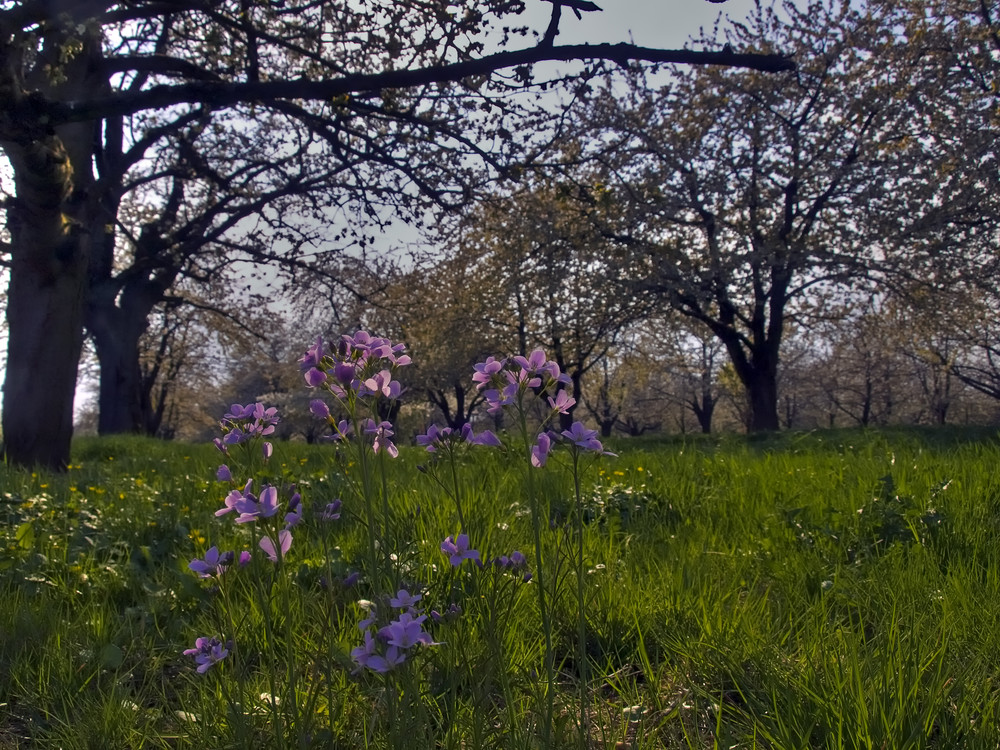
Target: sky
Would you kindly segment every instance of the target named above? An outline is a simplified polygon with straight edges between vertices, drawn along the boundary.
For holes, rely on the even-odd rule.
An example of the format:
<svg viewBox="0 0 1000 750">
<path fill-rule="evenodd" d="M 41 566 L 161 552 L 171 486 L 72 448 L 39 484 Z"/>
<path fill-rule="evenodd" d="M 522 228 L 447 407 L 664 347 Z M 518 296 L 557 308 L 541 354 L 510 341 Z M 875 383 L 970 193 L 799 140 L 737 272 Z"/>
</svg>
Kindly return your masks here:
<svg viewBox="0 0 1000 750">
<path fill-rule="evenodd" d="M 558 44 L 616 42 L 632 41 L 641 46 L 671 48 L 682 48 L 689 38 L 698 35 L 699 26 L 709 30 L 720 12 L 737 20 L 745 18 L 754 8 L 753 0 L 729 0 L 717 4 L 702 0 L 595 0 L 603 11 L 583 13 L 583 19 L 578 21 L 571 11 L 563 10 L 561 24 L 562 31 L 557 39 Z M 539 6 L 543 18 L 547 16 L 550 8 L 549 3 L 540 3 L 535 0 L 525 0 L 530 9 L 524 16 L 534 15 Z"/>
</svg>

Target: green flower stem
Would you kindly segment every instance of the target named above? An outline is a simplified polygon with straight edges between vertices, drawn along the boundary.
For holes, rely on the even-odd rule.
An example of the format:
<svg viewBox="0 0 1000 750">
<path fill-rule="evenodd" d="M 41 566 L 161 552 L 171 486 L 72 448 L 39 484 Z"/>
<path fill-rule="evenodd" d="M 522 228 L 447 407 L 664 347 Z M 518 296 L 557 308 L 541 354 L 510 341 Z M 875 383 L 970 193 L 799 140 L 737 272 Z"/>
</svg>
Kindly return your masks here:
<svg viewBox="0 0 1000 750">
<path fill-rule="evenodd" d="M 460 489 L 456 464 L 456 459 L 453 445 L 448 447 L 448 452 L 452 478 L 454 498 L 455 504 L 460 526 L 460 532 L 467 532 L 466 526 L 462 510 L 461 501 Z"/>
<path fill-rule="evenodd" d="M 381 570 L 376 550 L 378 543 L 376 534 L 377 522 L 373 500 L 373 491 L 368 458 L 363 438 L 361 420 L 352 412 L 352 420 L 362 482 L 362 493 L 364 501 L 367 527 L 368 532 L 370 573 L 373 590 L 377 591 L 382 590 Z"/>
<path fill-rule="evenodd" d="M 274 630 L 271 618 L 271 595 L 273 591 L 274 575 L 272 574 L 270 584 L 266 593 L 259 577 L 253 576 L 255 586 L 264 620 L 264 627 L 265 641 L 270 648 L 274 643 Z M 278 750 L 283 750 L 285 746 L 285 738 L 280 714 L 276 702 L 271 699 L 270 704 L 275 728 L 275 734 L 278 745 Z M 267 669 L 269 691 L 272 698 L 277 695 L 277 686 L 273 669 Z M 253 530 L 253 549 L 259 549 L 259 538 L 255 524 Z M 280 544 L 277 544 L 278 550 L 280 555 Z"/>
<path fill-rule="evenodd" d="M 525 412 L 523 404 L 519 402 L 519 411 L 520 430 L 524 443 L 527 462 L 526 482 L 531 505 L 532 528 L 536 562 L 535 579 L 537 583 L 538 599 L 545 646 L 544 662 L 546 677 L 546 694 L 542 737 L 543 747 L 549 748 L 554 710 L 555 672 L 551 619 L 546 598 L 545 580 L 541 531 L 542 513 L 541 501 L 535 486 L 531 463 L 531 453 L 532 443 L 529 438 Z"/>
<path fill-rule="evenodd" d="M 577 541 L 576 567 L 577 587 L 577 664 L 579 672 L 579 690 L 580 712 L 579 728 L 581 749 L 587 747 L 588 724 L 587 719 L 589 672 L 589 667 L 586 650 L 586 623 L 584 569 L 584 545 L 583 512 L 580 483 L 580 449 L 574 445 L 572 450 L 575 508 L 575 521 Z"/>
</svg>

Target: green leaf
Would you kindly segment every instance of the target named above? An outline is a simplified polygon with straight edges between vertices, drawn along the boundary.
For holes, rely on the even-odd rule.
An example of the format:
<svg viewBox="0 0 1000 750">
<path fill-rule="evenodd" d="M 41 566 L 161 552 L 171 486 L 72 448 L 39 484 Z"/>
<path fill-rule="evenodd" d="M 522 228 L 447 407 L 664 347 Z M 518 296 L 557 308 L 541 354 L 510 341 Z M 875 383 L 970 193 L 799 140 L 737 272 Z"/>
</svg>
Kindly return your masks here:
<svg viewBox="0 0 1000 750">
<path fill-rule="evenodd" d="M 33 548 L 35 537 L 33 526 L 31 522 L 24 522 L 18 528 L 15 537 L 18 544 L 21 548 L 27 550 Z"/>
</svg>

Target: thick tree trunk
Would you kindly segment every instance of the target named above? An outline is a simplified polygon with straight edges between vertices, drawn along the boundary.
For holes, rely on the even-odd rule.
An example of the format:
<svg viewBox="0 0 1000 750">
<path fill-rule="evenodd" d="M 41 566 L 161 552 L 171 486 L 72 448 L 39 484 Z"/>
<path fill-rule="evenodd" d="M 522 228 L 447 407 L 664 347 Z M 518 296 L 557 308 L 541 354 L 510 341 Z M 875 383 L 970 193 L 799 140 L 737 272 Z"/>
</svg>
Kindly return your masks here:
<svg viewBox="0 0 1000 750">
<path fill-rule="evenodd" d="M 778 414 L 777 380 L 775 372 L 766 369 L 752 371 L 749 378 L 744 381 L 748 399 L 749 413 L 747 429 L 752 433 L 779 430 L 780 426 Z"/>
<path fill-rule="evenodd" d="M 58 138 L 54 136 L 25 144 L 6 143 L 2 144 L 13 166 L 16 198 L 8 204 L 8 224 L 13 242 L 7 305 L 8 347 L 2 420 L 5 458 L 21 466 L 40 466 L 57 470 L 68 466 L 73 423 L 73 402 L 82 343 L 82 317 L 87 278 L 88 235 L 67 211 L 72 174 L 69 157 Z"/>
<path fill-rule="evenodd" d="M 149 394 L 152 383 L 144 383 L 140 367 L 140 340 L 147 328 L 150 313 L 163 294 L 161 285 L 143 280 L 129 282 L 119 294 L 119 284 L 112 280 L 96 281 L 92 279 L 86 314 L 86 326 L 94 342 L 100 368 L 98 433 L 102 435 L 129 433 L 147 433 L 149 426 L 151 408 Z"/>
<path fill-rule="evenodd" d="M 7 222 L 11 237 L 11 261 L 7 313 L 9 332 L 2 420 L 5 458 L 16 465 L 64 469 L 69 463 L 73 421 L 73 401 L 83 337 L 83 309 L 88 283 L 88 266 L 92 229 L 115 220 L 101 215 L 94 191 L 94 159 L 98 123 L 86 121 L 55 126 L 33 95 L 57 101 L 79 101 L 108 92 L 107 78 L 102 77 L 100 30 L 86 21 L 103 10 L 103 5 L 75 0 L 52 0 L 45 4 L 47 21 L 39 26 L 44 42 L 37 53 L 27 44 L 4 38 L 0 74 L 0 145 L 12 166 L 16 196 L 7 202 Z"/>
<path fill-rule="evenodd" d="M 116 335 L 115 327 L 98 328 L 91 325 L 90 329 L 99 361 L 100 375 L 98 398 L 99 413 L 98 422 L 98 434 L 103 435 L 126 433 L 144 433 L 146 429 L 146 417 L 143 407 L 143 397 L 139 363 L 138 338 L 126 332 Z"/>
</svg>

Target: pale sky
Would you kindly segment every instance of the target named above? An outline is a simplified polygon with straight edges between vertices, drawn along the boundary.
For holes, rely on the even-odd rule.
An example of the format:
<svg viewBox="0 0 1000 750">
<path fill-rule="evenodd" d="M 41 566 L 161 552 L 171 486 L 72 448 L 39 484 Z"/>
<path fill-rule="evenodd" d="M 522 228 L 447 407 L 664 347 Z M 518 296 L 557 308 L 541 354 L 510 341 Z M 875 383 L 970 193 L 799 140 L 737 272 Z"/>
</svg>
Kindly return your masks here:
<svg viewBox="0 0 1000 750">
<path fill-rule="evenodd" d="M 730 0 L 717 4 L 702 0 L 594 0 L 603 11 L 585 13 L 579 22 L 571 11 L 564 8 L 561 17 L 561 32 L 556 42 L 561 44 L 580 43 L 623 42 L 632 41 L 641 46 L 669 48 L 682 48 L 689 38 L 698 35 L 699 27 L 711 28 L 720 12 L 737 20 L 743 20 L 755 7 L 753 0 Z M 528 10 L 524 16 L 533 18 L 537 7 L 541 9 L 542 18 L 547 16 L 551 6 L 545 2 L 526 0 Z"/>
</svg>

